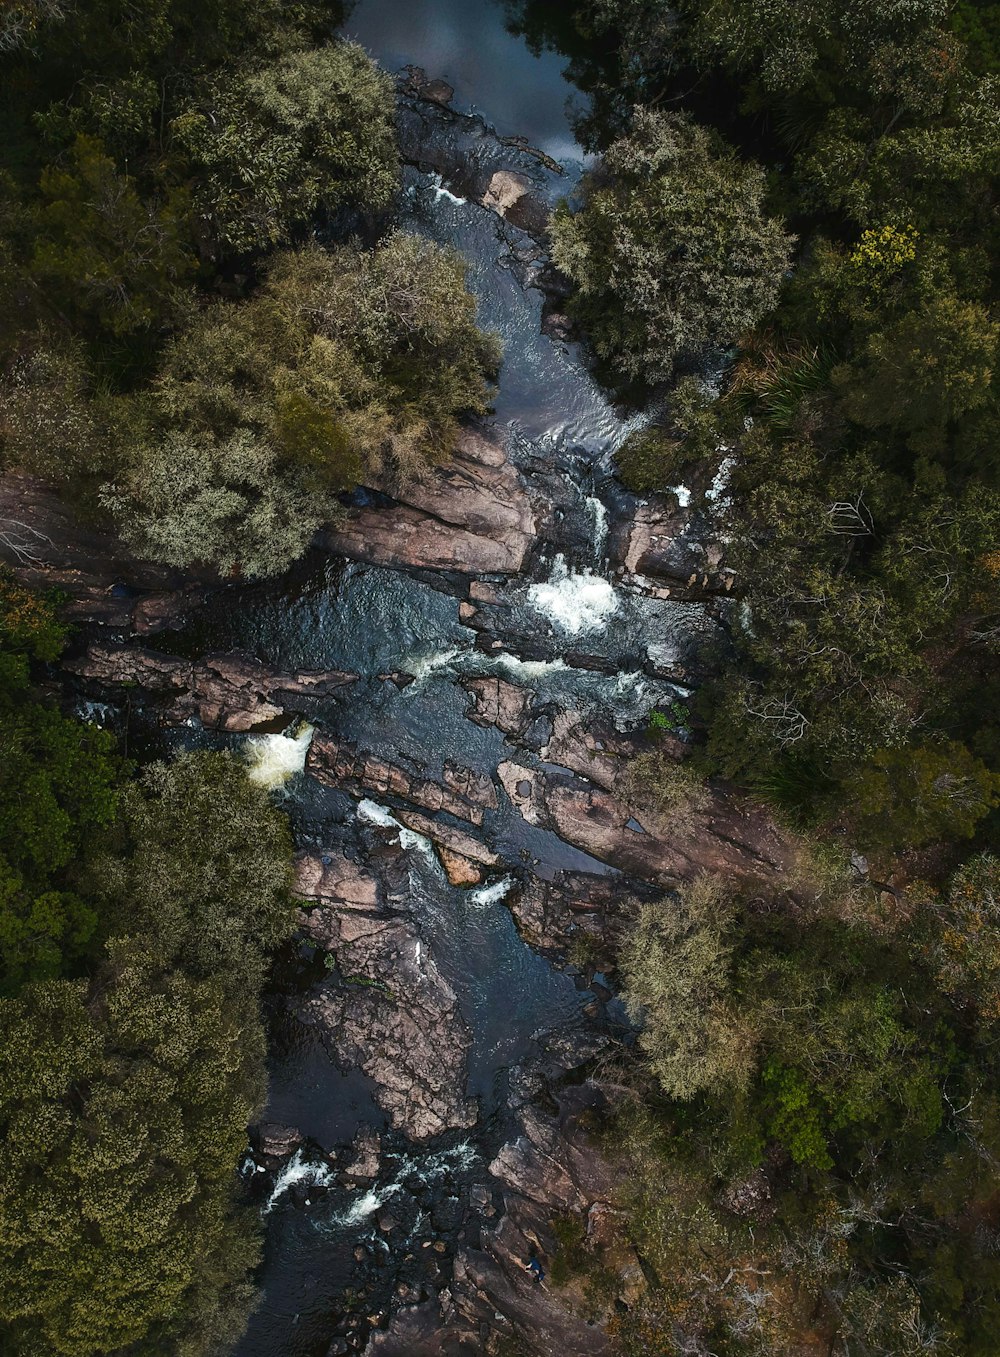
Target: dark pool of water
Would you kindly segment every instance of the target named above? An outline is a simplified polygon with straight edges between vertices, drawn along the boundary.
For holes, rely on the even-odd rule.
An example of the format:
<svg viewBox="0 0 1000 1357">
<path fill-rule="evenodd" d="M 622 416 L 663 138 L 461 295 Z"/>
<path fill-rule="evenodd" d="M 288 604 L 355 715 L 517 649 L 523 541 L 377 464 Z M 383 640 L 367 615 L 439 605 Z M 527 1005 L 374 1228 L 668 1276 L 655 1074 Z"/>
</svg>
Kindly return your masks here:
<svg viewBox="0 0 1000 1357">
<path fill-rule="evenodd" d="M 557 160 L 580 157 L 567 106 L 579 100 L 576 90 L 564 78 L 565 59 L 551 50 L 534 56 L 523 40 L 508 32 L 502 0 L 359 0 L 342 31 L 362 44 L 391 72 L 409 63 L 424 68 L 430 78 L 442 78 L 455 88 L 455 107 L 481 112 L 501 135 L 524 135 L 530 143 Z"/>
</svg>

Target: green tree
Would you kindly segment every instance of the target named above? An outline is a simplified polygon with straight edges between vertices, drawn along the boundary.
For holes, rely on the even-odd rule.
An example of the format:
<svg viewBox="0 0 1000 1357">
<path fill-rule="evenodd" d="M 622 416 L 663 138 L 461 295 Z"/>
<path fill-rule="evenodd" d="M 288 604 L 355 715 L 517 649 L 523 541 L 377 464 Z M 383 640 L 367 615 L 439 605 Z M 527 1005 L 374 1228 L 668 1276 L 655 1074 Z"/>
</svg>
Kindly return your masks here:
<svg viewBox="0 0 1000 1357">
<path fill-rule="evenodd" d="M 986 403 L 990 396 L 1000 329 L 982 305 L 962 302 L 952 296 L 940 296 L 868 338 L 860 361 L 836 368 L 831 375 L 835 387 L 841 391 L 845 411 L 852 420 L 868 428 L 892 426 L 904 432 L 919 451 L 937 451 L 943 444 L 947 425 Z"/>
<path fill-rule="evenodd" d="M 189 161 L 196 175 L 195 194 L 199 215 L 210 239 L 223 249 L 240 252 L 264 248 L 288 239 L 292 228 L 322 208 L 331 213 L 346 205 L 376 212 L 388 206 L 398 183 L 392 82 L 357 45 L 339 41 L 320 49 L 291 52 L 271 65 L 224 75 L 215 82 L 209 100 L 200 100 L 174 120 L 171 133 L 177 148 Z"/>
<path fill-rule="evenodd" d="M 854 775 L 846 789 L 859 830 L 869 842 L 890 846 L 919 846 L 936 840 L 971 837 L 981 819 L 1000 801 L 1000 776 L 992 773 L 960 743 L 948 742 L 938 745 L 928 744 L 880 751 Z"/>
<path fill-rule="evenodd" d="M 142 198 L 130 177 L 120 174 L 97 140 L 80 134 L 72 147 L 70 163 L 65 168 L 47 167 L 42 176 L 37 239 L 32 265 L 33 272 L 51 290 L 58 304 L 70 305 L 77 315 L 95 322 L 115 336 L 161 326 L 175 318 L 196 262 L 189 244 L 189 208 L 185 195 L 177 190 L 160 201 Z"/>
<path fill-rule="evenodd" d="M 754 1029 L 728 1001 L 731 946 L 726 936 L 733 912 L 721 881 L 704 875 L 680 891 L 676 899 L 641 906 L 636 924 L 625 939 L 619 956 L 625 1001 L 631 1015 L 643 1022 L 640 1044 L 658 1081 L 671 1097 L 686 1099 L 706 1090 L 720 1091 L 745 1084 L 753 1069 Z"/>
<path fill-rule="evenodd" d="M 280 573 L 303 554 L 320 525 L 335 513 L 335 504 L 310 493 L 303 484 L 284 478 L 277 450 L 255 431 L 243 427 L 224 439 L 206 433 L 171 430 L 135 450 L 123 478 L 105 488 L 102 501 L 114 513 L 124 537 L 141 556 L 178 567 L 213 566 L 224 574 L 253 578 Z"/>
<path fill-rule="evenodd" d="M 9 575 L 0 574 L 0 993 L 14 991 L 30 980 L 58 976 L 74 969 L 92 951 L 99 915 L 80 885 L 85 862 L 116 818 L 119 765 L 110 736 L 70 719 L 35 700 L 30 687 L 30 661 L 53 661 L 62 649 L 66 634 L 51 605 L 17 584 Z"/>
<path fill-rule="evenodd" d="M 610 147 L 599 168 L 583 178 L 583 206 L 574 214 L 563 204 L 551 227 L 553 259 L 578 288 L 570 308 L 587 330 L 598 355 L 631 381 L 657 382 L 668 378 L 679 356 L 698 353 L 709 346 L 727 347 L 774 306 L 792 245 L 780 222 L 764 214 L 764 176 L 758 167 L 741 162 L 717 135 L 682 116 L 636 109 L 633 131 Z"/>
<path fill-rule="evenodd" d="M 268 953 L 291 930 L 290 843 L 286 821 L 231 755 L 189 753 L 168 766 L 155 765 L 123 796 L 123 839 L 93 870 L 92 885 L 108 927 L 118 930 L 91 979 L 28 985 L 17 998 L 0 1001 L 0 1127 L 7 1159 L 0 1189 L 0 1339 L 9 1353 L 93 1357 L 128 1349 L 203 1355 L 220 1351 L 238 1336 L 253 1294 L 248 1275 L 259 1260 L 258 1228 L 234 1203 L 234 1167 L 245 1144 L 246 1126 L 262 1105 L 265 1087 L 259 999 Z"/>
</svg>

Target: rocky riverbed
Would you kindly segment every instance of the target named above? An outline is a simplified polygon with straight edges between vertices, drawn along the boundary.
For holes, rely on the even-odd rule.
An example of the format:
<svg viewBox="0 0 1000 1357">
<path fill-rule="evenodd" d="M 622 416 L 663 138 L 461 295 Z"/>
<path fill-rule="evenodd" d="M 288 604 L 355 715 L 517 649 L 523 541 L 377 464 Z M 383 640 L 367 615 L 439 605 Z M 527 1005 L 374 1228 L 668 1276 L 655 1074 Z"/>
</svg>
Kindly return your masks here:
<svg viewBox="0 0 1000 1357">
<path fill-rule="evenodd" d="M 298 845 L 299 938 L 279 962 L 269 1006 L 272 1041 L 270 1106 L 250 1136 L 241 1172 L 268 1228 L 262 1302 L 238 1351 L 245 1357 L 495 1352 L 508 1339 L 525 1351 L 570 1357 L 608 1352 L 608 1338 L 555 1289 L 533 1285 L 523 1260 L 555 1253 L 554 1221 L 571 1214 L 598 1235 L 612 1210 L 617 1171 L 588 1139 L 587 1125 L 617 1095 L 608 1071 L 633 1034 L 613 990 L 615 945 L 637 899 L 669 899 L 670 888 L 706 869 L 766 880 L 790 866 L 794 846 L 728 788 L 714 787 L 683 816 L 636 801 L 626 769 L 648 747 L 648 713 L 677 708 L 723 654 L 732 575 L 694 510 L 672 495 L 640 502 L 613 479 L 613 452 L 641 416 L 616 411 L 590 377 L 559 316 L 540 236 L 548 210 L 581 168 L 494 133 L 482 118 L 453 111 L 447 82 L 412 67 L 401 74 L 400 129 L 407 170 L 403 225 L 456 245 L 468 258 L 484 325 L 499 329 L 506 347 L 495 418 L 464 430 L 453 458 L 395 491 L 365 486 L 347 518 L 322 532 L 307 560 L 286 578 L 263 586 L 181 577 L 135 560 L 99 528 L 83 527 L 44 485 L 12 476 L 0 484 L 0 518 L 19 527 L 0 549 L 26 581 L 60 586 L 79 630 L 66 664 L 79 710 L 161 748 L 192 742 L 240 748 L 290 811 Z M 666 759 L 685 756 L 683 723 L 656 746 Z M 621 1259 L 620 1296 L 627 1297 L 638 1264 Z"/>
</svg>

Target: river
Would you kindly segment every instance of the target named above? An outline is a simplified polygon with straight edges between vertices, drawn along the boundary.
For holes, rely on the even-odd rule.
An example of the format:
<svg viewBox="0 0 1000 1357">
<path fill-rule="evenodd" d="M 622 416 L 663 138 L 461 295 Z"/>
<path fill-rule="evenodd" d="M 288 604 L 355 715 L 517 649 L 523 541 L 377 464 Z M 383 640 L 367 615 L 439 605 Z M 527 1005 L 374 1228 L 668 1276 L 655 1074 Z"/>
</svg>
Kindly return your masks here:
<svg viewBox="0 0 1000 1357">
<path fill-rule="evenodd" d="M 703 606 L 624 591 L 606 563 L 608 523 L 635 506 L 613 477 L 613 452 L 645 415 L 617 410 L 589 374 L 578 347 L 543 335 L 538 243 L 462 193 L 471 167 L 517 164 L 545 204 L 572 192 L 586 161 L 571 128 L 575 96 L 557 53 L 534 54 L 506 29 L 503 5 L 485 0 L 360 0 L 344 28 L 392 72 L 409 63 L 454 86 L 457 117 L 428 110 L 425 136 L 446 172 L 407 167 L 398 211 L 401 226 L 458 248 L 466 258 L 482 324 L 502 337 L 504 356 L 491 428 L 536 494 L 557 500 L 554 539 L 540 544 L 518 577 L 496 583 L 506 627 L 505 647 L 491 657 L 462 620 L 452 579 L 352 563 L 318 550 L 278 582 L 220 592 L 185 633 L 163 640 L 174 651 L 238 650 L 282 672 L 342 668 L 362 677 L 313 716 L 317 730 L 440 777 L 449 759 L 490 779 L 511 751 L 499 730 L 469 723 L 469 695 L 459 680 L 496 674 L 512 679 L 553 710 L 598 711 L 621 730 L 642 726 L 650 710 L 684 692 L 664 662 L 712 631 Z M 271 1047 L 268 1121 L 296 1128 L 303 1142 L 280 1166 L 249 1150 L 241 1170 L 267 1230 L 260 1303 L 238 1348 L 239 1357 L 310 1357 L 359 1350 L 396 1305 L 441 1293 L 457 1248 L 477 1236 L 472 1204 L 495 1199 L 487 1167 L 505 1138 L 510 1071 L 538 1054 L 549 1034 L 570 1031 L 628 1034 L 621 1007 L 591 973 L 557 967 L 518 936 L 507 898 L 527 868 L 543 881 L 566 869 L 614 878 L 614 870 L 525 819 L 501 791 L 481 828 L 497 862 L 473 890 L 451 886 L 427 839 L 399 824 L 392 799 L 352 797 L 301 771 L 311 732 L 294 730 L 251 739 L 244 747 L 258 760 L 292 818 L 298 847 L 324 863 L 350 861 L 376 883 L 409 968 L 397 1002 L 426 991 L 440 1005 L 449 993 L 461 1092 L 476 1110 L 439 1134 L 415 1143 L 393 1125 L 374 1078 L 350 1063 L 315 1013 L 344 990 L 324 967 L 321 950 L 306 942 L 282 960 L 268 1002 Z M 365 1176 L 344 1177 L 360 1127 L 381 1135 L 379 1164 Z M 499 138 L 522 136 L 549 160 L 516 153 Z M 583 650 L 588 667 L 566 663 L 568 652 Z M 411 676 L 405 687 L 385 680 L 387 673 Z"/>
</svg>

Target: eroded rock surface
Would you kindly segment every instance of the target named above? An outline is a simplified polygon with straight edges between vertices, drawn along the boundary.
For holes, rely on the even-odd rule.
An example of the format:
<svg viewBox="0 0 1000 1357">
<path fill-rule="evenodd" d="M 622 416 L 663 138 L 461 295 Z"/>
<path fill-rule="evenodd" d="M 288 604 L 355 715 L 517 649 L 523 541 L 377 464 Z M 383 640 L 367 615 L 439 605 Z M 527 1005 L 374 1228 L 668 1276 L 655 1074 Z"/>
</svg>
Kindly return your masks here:
<svg viewBox="0 0 1000 1357">
<path fill-rule="evenodd" d="M 574 846 L 632 876 L 667 886 L 710 872 L 773 879 L 786 870 L 793 857 L 792 843 L 780 835 L 768 817 L 732 793 L 709 792 L 707 808 L 669 815 L 646 809 L 636 812 L 607 791 L 586 781 L 539 770 L 509 759 L 497 769 L 507 794 L 529 824 L 549 829 Z"/>
<path fill-rule="evenodd" d="M 358 676 L 340 671 L 306 671 L 294 675 L 273 673 L 258 660 L 238 654 L 209 655 L 196 663 L 146 648 L 121 645 L 91 645 L 83 655 L 64 661 L 64 668 L 101 690 L 139 688 L 145 697 L 160 703 L 160 713 L 164 723 L 180 725 L 195 717 L 207 728 L 231 732 L 246 732 L 283 718 L 289 712 L 309 712 L 321 701 L 355 680 Z"/>
<path fill-rule="evenodd" d="M 300 912 L 300 925 L 307 936 L 332 957 L 337 974 L 304 997 L 300 1010 L 304 1021 L 319 1028 L 333 1057 L 341 1067 L 359 1067 L 375 1082 L 375 1097 L 395 1128 L 417 1142 L 476 1124 L 477 1104 L 464 1096 L 471 1035 L 459 1011 L 455 995 L 423 943 L 413 919 L 381 900 L 376 880 L 341 854 L 332 852 L 319 857 L 303 853 L 297 860 L 296 888 L 299 895 L 316 903 Z"/>
<path fill-rule="evenodd" d="M 536 536 L 536 515 L 522 480 L 499 443 L 475 430 L 463 430 L 454 454 L 441 465 L 420 473 L 402 490 L 396 492 L 394 505 L 357 508 L 344 522 L 324 531 L 324 543 L 332 552 L 367 563 L 398 568 L 454 571 L 463 574 L 515 574 L 521 569 Z"/>
<path fill-rule="evenodd" d="M 307 769 L 318 780 L 357 796 L 390 795 L 432 812 L 444 811 L 462 820 L 481 826 L 486 811 L 497 808 L 496 790 L 490 777 L 446 760 L 440 780 L 430 779 L 361 749 L 350 742 L 324 735 L 313 739 L 308 756 Z"/>
</svg>

